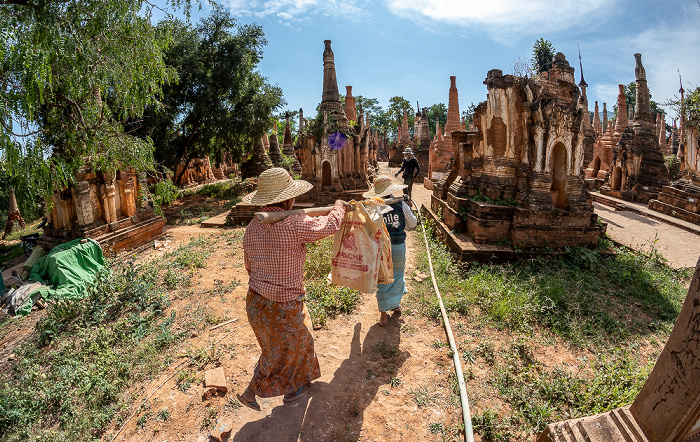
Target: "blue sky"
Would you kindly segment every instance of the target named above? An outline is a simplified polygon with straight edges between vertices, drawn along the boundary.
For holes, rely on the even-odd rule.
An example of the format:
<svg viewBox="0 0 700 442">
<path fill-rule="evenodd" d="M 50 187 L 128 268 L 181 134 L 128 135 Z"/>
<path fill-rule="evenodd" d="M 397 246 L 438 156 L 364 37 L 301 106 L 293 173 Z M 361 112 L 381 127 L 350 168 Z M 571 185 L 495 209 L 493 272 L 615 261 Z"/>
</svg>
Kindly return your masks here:
<svg viewBox="0 0 700 442">
<path fill-rule="evenodd" d="M 578 50 L 580 46 L 591 111 L 595 100 L 606 102 L 611 113 L 617 97 L 617 85 L 634 81 L 634 52 L 641 52 L 653 100 L 660 103 L 679 94 L 678 69 L 687 91 L 700 85 L 700 2 L 694 0 L 371 0 L 220 0 L 242 24 L 254 22 L 263 26 L 268 42 L 259 71 L 282 88 L 288 109 L 304 108 L 306 115 L 312 114 L 321 98 L 323 40 L 332 39 L 340 94 L 344 94 L 346 85 L 353 85 L 353 94 L 377 98 L 381 106 L 386 107 L 390 97 L 398 95 L 423 107 L 448 100 L 449 76 L 456 75 L 461 110 L 486 99 L 485 77 L 488 70 L 496 68 L 511 74 L 515 62 L 530 60 L 534 42 L 541 37 L 551 41 L 556 50 L 564 53 L 579 78 Z M 200 11 L 194 11 L 192 21 L 208 14 L 206 6 Z"/>
</svg>

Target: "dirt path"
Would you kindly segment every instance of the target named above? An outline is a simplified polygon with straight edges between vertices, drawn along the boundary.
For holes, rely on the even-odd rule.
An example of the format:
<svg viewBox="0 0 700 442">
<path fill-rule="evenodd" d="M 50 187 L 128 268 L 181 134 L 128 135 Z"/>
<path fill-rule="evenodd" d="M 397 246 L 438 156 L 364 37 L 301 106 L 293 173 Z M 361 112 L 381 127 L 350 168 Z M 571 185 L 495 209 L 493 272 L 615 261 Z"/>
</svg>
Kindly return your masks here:
<svg viewBox="0 0 700 442">
<path fill-rule="evenodd" d="M 613 240 L 636 250 L 649 251 L 652 245 L 666 258 L 671 266 L 676 268 L 685 267 L 695 267 L 700 255 L 700 236 L 671 225 L 631 211 L 617 211 L 599 203 L 594 203 L 595 212 L 608 224 L 607 233 Z"/>
<path fill-rule="evenodd" d="M 245 388 L 260 353 L 251 327 L 242 327 L 209 351 L 218 355 L 217 362 L 199 368 L 193 375 L 200 383 L 205 370 L 220 363 L 228 379 L 229 393 L 203 401 L 201 385 L 182 392 L 178 387 L 177 376 L 167 382 L 149 401 L 149 410 L 155 413 L 167 406 L 170 416 L 166 423 L 152 419 L 138 425 L 138 415 L 126 426 L 118 440 L 208 441 L 209 430 L 201 425 L 212 418 L 233 428 L 231 441 L 429 441 L 438 438 L 430 430 L 440 427 L 456 427 L 461 421 L 458 405 L 449 391 L 448 375 L 453 371 L 446 349 L 433 344 L 447 340 L 443 329 L 415 312 L 407 311 L 390 319 L 389 326 L 378 326 L 379 315 L 374 297 L 364 294 L 356 312 L 332 320 L 322 329 L 315 332 L 316 344 L 322 375 L 313 385 L 309 395 L 295 404 L 285 406 L 280 398 L 261 399 L 262 413 L 235 405 L 235 394 Z M 210 349 L 212 343 L 232 329 L 246 323 L 245 298 L 247 277 L 242 266 L 242 249 L 217 248 L 210 257 L 208 267 L 195 277 L 194 286 L 205 290 L 215 279 L 228 282 L 237 279 L 242 282 L 234 291 L 213 297 L 180 299 L 172 305 L 180 317 L 194 312 L 205 317 L 240 318 L 238 322 L 216 330 L 194 335 L 171 353 L 182 355 L 188 349 Z M 192 227 L 169 227 L 173 248 L 197 235 L 218 235 L 234 232 Z M 170 375 L 182 359 L 176 359 L 149 383 L 134 388 L 133 408 L 138 404 Z M 416 233 L 408 237 L 408 275 L 413 274 Z M 157 257 L 158 252 L 150 252 L 141 259 Z"/>
</svg>

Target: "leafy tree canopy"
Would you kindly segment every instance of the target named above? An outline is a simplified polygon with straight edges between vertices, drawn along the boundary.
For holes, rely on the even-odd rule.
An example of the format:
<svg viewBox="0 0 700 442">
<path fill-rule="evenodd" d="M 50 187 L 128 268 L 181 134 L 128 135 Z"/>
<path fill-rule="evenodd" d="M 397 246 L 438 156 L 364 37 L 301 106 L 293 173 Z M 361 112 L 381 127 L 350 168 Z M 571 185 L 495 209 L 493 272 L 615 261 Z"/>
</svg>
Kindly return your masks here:
<svg viewBox="0 0 700 442">
<path fill-rule="evenodd" d="M 555 50 L 551 42 L 540 37 L 533 46 L 533 52 L 532 65 L 534 70 L 538 73 L 544 72 L 551 69 L 555 54 Z"/>
<path fill-rule="evenodd" d="M 685 112 L 686 116 L 686 124 L 690 126 L 700 127 L 700 87 L 697 87 L 695 90 L 685 97 L 685 99 L 680 109 L 681 112 Z"/>
<path fill-rule="evenodd" d="M 0 42 L 2 49 L 0 56 L 0 157 L 13 185 L 20 191 L 23 186 L 35 186 L 29 190 L 48 196 L 54 188 L 66 185 L 78 167 L 85 166 L 96 171 L 112 171 L 124 164 L 142 170 L 153 167 L 152 146 L 148 140 L 132 137 L 124 131 L 121 120 L 140 117 L 146 107 L 157 104 L 164 84 L 175 80 L 176 72 L 165 64 L 161 53 L 171 42 L 170 29 L 153 27 L 149 19 L 151 4 L 144 0 L 75 0 L 55 1 L 33 0 L 9 0 L 0 5 Z M 189 8 L 190 0 L 167 0 L 168 5 Z"/>
<path fill-rule="evenodd" d="M 396 136 L 398 132 L 398 128 L 401 126 L 404 112 L 406 110 L 408 118 L 409 133 L 412 134 L 415 119 L 414 110 L 410 102 L 404 98 L 399 96 L 394 96 L 389 99 L 389 105 L 387 111 L 387 122 L 388 124 L 387 129 L 392 136 Z"/>
<path fill-rule="evenodd" d="M 431 136 L 431 140 L 435 136 L 436 132 L 436 119 L 439 120 L 440 126 L 444 128 L 447 118 L 447 106 L 443 103 L 437 103 L 427 108 L 427 112 L 429 128 Z"/>
<path fill-rule="evenodd" d="M 623 86 L 623 90 L 625 95 L 626 101 L 626 105 L 628 112 L 632 110 L 633 112 L 636 105 L 636 82 L 631 82 L 628 84 Z M 651 99 L 652 96 L 650 91 L 649 96 L 650 100 L 650 104 L 652 115 L 655 118 L 658 113 L 666 114 L 666 111 L 660 107 L 658 103 Z M 613 118 L 617 118 L 617 103 L 613 107 Z"/>
<path fill-rule="evenodd" d="M 273 113 L 284 104 L 280 87 L 270 85 L 256 69 L 261 60 L 266 42 L 262 28 L 257 25 L 237 25 L 227 10 L 215 8 L 212 14 L 194 27 L 175 19 L 157 24 L 159 30 L 172 29 L 173 43 L 164 53 L 165 63 L 176 70 L 180 80 L 164 86 L 162 104 L 154 103 L 146 108 L 137 133 L 143 137 L 150 137 L 155 145 L 155 158 L 159 163 L 171 168 L 182 162 L 188 164 L 192 159 L 210 156 L 218 163 L 227 153 L 239 161 L 260 137 L 273 126 Z"/>
</svg>

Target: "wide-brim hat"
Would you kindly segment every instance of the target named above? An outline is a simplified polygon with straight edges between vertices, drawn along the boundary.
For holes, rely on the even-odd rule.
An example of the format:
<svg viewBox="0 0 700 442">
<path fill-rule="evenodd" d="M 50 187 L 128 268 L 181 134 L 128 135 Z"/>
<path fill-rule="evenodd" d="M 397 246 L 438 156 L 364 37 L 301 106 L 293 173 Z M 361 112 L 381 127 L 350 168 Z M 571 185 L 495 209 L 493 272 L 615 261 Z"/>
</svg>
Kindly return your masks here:
<svg viewBox="0 0 700 442">
<path fill-rule="evenodd" d="M 401 185 L 393 183 L 389 177 L 384 175 L 380 175 L 375 178 L 373 187 L 362 195 L 364 198 L 368 198 L 383 197 L 391 195 L 396 192 L 408 187 L 407 185 Z"/>
<path fill-rule="evenodd" d="M 413 154 L 412 150 L 411 148 L 407 148 L 402 152 L 405 154 Z"/>
<path fill-rule="evenodd" d="M 303 180 L 294 180 L 291 176 L 288 171 L 282 168 L 271 168 L 262 172 L 258 178 L 258 183 L 257 190 L 245 196 L 242 200 L 250 204 L 263 206 L 278 203 L 298 196 L 310 190 L 314 186 L 310 183 Z"/>
</svg>

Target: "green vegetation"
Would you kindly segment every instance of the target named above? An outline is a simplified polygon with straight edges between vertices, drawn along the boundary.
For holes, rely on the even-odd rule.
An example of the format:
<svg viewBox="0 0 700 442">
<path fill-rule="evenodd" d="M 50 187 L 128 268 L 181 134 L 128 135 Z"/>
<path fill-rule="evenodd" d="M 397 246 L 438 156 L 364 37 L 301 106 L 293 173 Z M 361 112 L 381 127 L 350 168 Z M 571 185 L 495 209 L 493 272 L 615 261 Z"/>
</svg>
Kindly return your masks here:
<svg viewBox="0 0 700 442">
<path fill-rule="evenodd" d="M 646 379 L 660 348 L 658 343 L 665 341 L 673 326 L 685 296 L 690 273 L 687 269 L 675 270 L 667 266 L 653 245 L 640 254 L 602 240 L 599 249 L 567 248 L 562 255 L 535 258 L 507 264 L 479 264 L 463 265 L 455 263 L 444 245 L 431 239 L 430 244 L 436 277 L 451 321 L 464 366 L 472 403 L 474 429 L 485 439 L 495 441 L 520 440 L 542 430 L 546 424 L 569 418 L 599 413 L 630 403 Z M 431 282 L 427 280 L 415 285 L 404 303 L 436 321 L 441 321 L 439 306 L 432 291 Z M 560 353 L 577 355 L 566 363 L 552 364 L 541 359 L 544 353 L 548 358 Z M 418 272 L 428 272 L 427 256 L 422 246 L 418 255 Z M 481 408 L 480 399 L 488 395 L 490 406 Z M 476 367 L 487 372 L 475 379 Z M 494 402 L 503 406 L 490 409 Z M 611 248 L 615 254 L 603 253 Z"/>
<path fill-rule="evenodd" d="M 648 334 L 650 328 L 670 331 L 686 293 L 685 281 L 690 277 L 688 270 L 674 270 L 659 261 L 659 257 L 653 248 L 646 254 L 633 252 L 625 248 L 613 247 L 614 256 L 607 256 L 600 252 L 609 246 L 606 242 L 601 249 L 567 248 L 565 255 L 541 257 L 510 264 L 474 264 L 467 269 L 454 263 L 444 245 L 433 241 L 431 248 L 434 266 L 447 310 L 465 315 L 478 311 L 482 320 L 498 328 L 527 331 L 536 326 L 544 326 L 574 345 L 582 346 L 616 344 L 635 336 Z M 440 314 L 429 284 L 424 281 L 418 290 L 423 311 L 429 316 L 438 319 Z M 419 270 L 427 272 L 427 256 L 423 250 L 419 257 Z M 626 317 L 632 311 L 635 319 L 627 321 Z M 650 318 L 647 322 L 641 322 L 644 317 Z"/>
<path fill-rule="evenodd" d="M 106 269 L 99 274 L 83 300 L 62 302 L 49 307 L 46 316 L 37 322 L 35 338 L 15 350 L 19 362 L 0 377 L 0 438 L 5 441 L 36 440 L 98 440 L 111 422 L 125 418 L 133 399 L 124 393 L 127 388 L 159 372 L 169 359 L 167 349 L 191 334 L 202 318 L 185 315 L 177 320 L 175 311 L 166 312 L 173 296 L 164 290 L 186 287 L 192 271 L 205 266 L 210 240 L 196 238 L 160 259 L 137 265 L 132 261 L 110 261 Z M 200 367 L 210 362 L 220 354 L 220 349 L 205 348 L 191 351 L 186 355 L 194 358 L 191 365 Z M 143 427 L 150 418 L 167 421 L 171 412 L 166 408 L 157 412 L 145 411 L 136 422 Z M 200 377 L 184 370 L 178 378 L 178 386 L 184 391 Z M 188 278 L 174 278 L 174 269 Z"/>
<path fill-rule="evenodd" d="M 532 68 L 538 73 L 547 71 L 551 69 L 554 58 L 556 52 L 551 42 L 540 37 L 533 46 Z"/>
<path fill-rule="evenodd" d="M 192 160 L 209 156 L 214 164 L 226 158 L 239 162 L 258 139 L 273 126 L 272 114 L 284 104 L 281 88 L 271 84 L 257 71 L 266 43 L 262 27 L 255 24 L 239 25 L 226 8 L 213 8 L 211 14 L 194 25 L 174 19 L 161 21 L 156 27 L 159 32 L 172 34 L 172 44 L 163 50 L 163 60 L 177 72 L 180 81 L 164 84 L 162 103 L 146 106 L 143 120 L 138 121 L 136 133 L 139 137 L 152 139 L 156 148 L 154 155 L 157 162 L 173 170 L 182 162 L 185 166 L 173 180 L 179 184 L 186 167 Z"/>
<path fill-rule="evenodd" d="M 13 259 L 22 254 L 21 243 L 17 241 L 22 236 L 42 231 L 37 228 L 39 221 L 27 223 L 27 227 L 21 230 L 16 222 L 14 231 L 6 237 L 4 244 L 0 244 L 0 265 Z"/>
<path fill-rule="evenodd" d="M 681 165 L 680 160 L 676 155 L 668 155 L 664 157 L 665 166 L 668 170 L 669 174 L 669 178 L 673 181 L 677 180 L 680 176 L 681 169 L 680 168 Z"/>
<path fill-rule="evenodd" d="M 358 291 L 347 288 L 329 284 L 327 278 L 331 270 L 331 258 L 333 246 L 333 236 L 307 245 L 307 255 L 304 267 L 307 294 L 306 299 L 308 309 L 314 326 L 324 326 L 327 320 L 333 318 L 342 313 L 352 313 L 360 299 Z"/>
<path fill-rule="evenodd" d="M 248 179 L 241 181 L 239 177 L 228 181 L 223 181 L 207 184 L 200 187 L 185 189 L 179 191 L 179 197 L 186 197 L 196 195 L 219 199 L 230 199 L 239 201 L 241 197 L 253 191 L 254 184 Z"/>
</svg>

